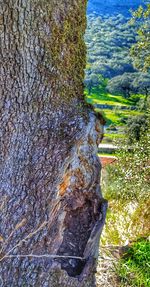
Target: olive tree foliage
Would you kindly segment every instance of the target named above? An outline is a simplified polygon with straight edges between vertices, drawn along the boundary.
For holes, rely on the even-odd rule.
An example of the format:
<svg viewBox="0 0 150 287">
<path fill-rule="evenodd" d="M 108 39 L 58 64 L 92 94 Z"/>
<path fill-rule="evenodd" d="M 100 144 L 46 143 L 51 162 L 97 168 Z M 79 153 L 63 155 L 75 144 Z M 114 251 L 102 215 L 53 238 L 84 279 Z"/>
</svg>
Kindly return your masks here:
<svg viewBox="0 0 150 287">
<path fill-rule="evenodd" d="M 113 16 L 99 16 L 92 14 L 88 16 L 88 23 L 85 36 L 85 40 L 87 47 L 87 60 L 88 64 L 86 70 L 86 78 L 90 78 L 94 74 L 101 74 L 105 78 L 111 78 L 122 74 L 125 72 L 134 72 L 135 70 L 132 64 L 132 60 L 130 54 L 129 56 L 129 51 L 133 43 L 135 43 L 135 27 L 130 26 L 126 17 L 120 14 Z"/>
<path fill-rule="evenodd" d="M 148 73 L 136 73 L 132 83 L 133 91 L 135 91 L 135 93 L 140 94 L 146 95 L 146 96 L 150 95 L 150 74 Z"/>
<path fill-rule="evenodd" d="M 142 114 L 137 116 L 132 116 L 128 118 L 127 123 L 126 130 L 126 134 L 128 138 L 129 144 L 133 143 L 135 141 L 140 141 L 141 137 L 147 132 L 149 123 L 147 115 Z"/>
<path fill-rule="evenodd" d="M 132 84 L 133 81 L 135 77 L 135 74 L 133 73 L 124 73 L 123 75 L 115 77 L 108 81 L 107 88 L 107 89 L 111 94 L 120 95 L 124 96 L 125 98 L 129 98 L 131 94 L 133 89 Z"/>
<path fill-rule="evenodd" d="M 129 18 L 126 16 L 121 14 L 115 15 L 103 15 L 97 16 L 97 14 L 92 14 L 88 15 L 88 23 L 85 36 L 85 40 L 87 47 L 87 61 L 88 63 L 85 72 L 85 82 L 86 86 L 91 94 L 92 86 L 95 87 L 95 81 L 92 80 L 100 75 L 101 75 L 106 79 L 112 79 L 115 77 L 120 76 L 126 73 L 137 73 L 138 65 L 133 65 L 133 55 L 136 54 L 136 60 L 134 56 L 135 63 L 141 61 L 141 65 L 144 61 L 144 57 L 149 55 L 149 15 L 143 7 L 139 7 L 138 12 L 133 12 L 133 19 L 129 23 Z M 130 83 L 130 79 L 126 77 L 126 75 L 119 79 L 122 83 L 121 94 L 124 94 L 126 98 L 133 92 Z M 140 85 L 138 89 L 136 83 L 135 84 L 136 87 L 135 92 L 145 94 L 146 90 L 144 91 L 139 91 Z M 149 69 L 143 69 L 142 73 L 146 73 Z M 143 32 L 145 39 L 140 36 Z M 135 3 L 129 3 L 133 7 Z M 136 3 L 136 7 L 138 7 L 138 3 Z M 148 41 L 144 45 L 144 41 Z M 138 31 L 139 35 L 137 35 L 137 29 Z M 137 48 L 139 44 L 139 49 Z M 131 78 L 133 76 L 130 74 Z M 139 14 L 141 15 L 139 18 Z M 130 50 L 132 51 L 130 54 Z M 141 51 L 140 49 L 141 44 Z"/>
<path fill-rule="evenodd" d="M 88 91 L 89 96 L 92 92 L 92 90 L 95 86 L 96 89 L 96 87 L 101 89 L 105 89 L 105 88 L 107 84 L 107 79 L 105 79 L 102 75 L 98 74 L 96 74 L 92 73 L 88 78 L 88 75 L 84 81 L 85 86 Z"/>
<path fill-rule="evenodd" d="M 132 12 L 132 18 L 130 22 L 133 26 L 134 25 L 138 26 L 137 33 L 138 35 L 136 43 L 132 46 L 130 52 L 131 56 L 133 59 L 135 67 L 145 72 L 146 71 L 150 71 L 150 3 L 147 3 L 147 7 L 145 8 L 141 6 L 139 6 L 139 7 L 136 11 Z"/>
<path fill-rule="evenodd" d="M 150 74 L 148 73 L 136 72 L 138 73 L 125 73 L 122 75 L 115 77 L 108 81 L 107 88 L 108 91 L 113 94 L 119 95 L 119 94 L 125 97 L 125 98 L 129 98 L 132 94 L 138 94 L 145 95 L 145 103 L 150 93 Z"/>
<path fill-rule="evenodd" d="M 144 95 L 144 99 L 142 96 L 138 103 L 139 109 L 143 110 L 148 111 L 149 107 L 150 95 L 150 74 L 148 73 L 139 73 L 139 76 L 134 79 L 132 83 L 132 85 L 134 93 L 139 94 L 140 94 Z"/>
<path fill-rule="evenodd" d="M 130 130 L 131 133 L 128 138 L 128 133 L 126 139 L 121 141 L 118 145 L 119 149 L 118 154 L 118 158 L 115 165 L 108 167 L 108 184 L 105 196 L 108 198 L 121 200 L 122 201 L 126 201 L 131 200 L 139 202 L 142 201 L 147 201 L 149 198 L 150 171 L 149 167 L 150 149 L 150 123 L 149 118 L 143 118 L 136 119 L 135 124 L 138 124 L 136 131 L 138 131 L 138 141 L 135 137 L 133 140 L 133 133 L 135 133 L 135 127 L 132 126 L 132 131 Z M 143 120 L 142 126 L 140 130 L 140 137 L 138 128 Z M 147 128 L 144 127 L 144 122 L 145 124 L 147 120 Z M 132 133 L 132 142 L 129 140 Z M 132 123 L 134 125 L 134 118 Z"/>
</svg>

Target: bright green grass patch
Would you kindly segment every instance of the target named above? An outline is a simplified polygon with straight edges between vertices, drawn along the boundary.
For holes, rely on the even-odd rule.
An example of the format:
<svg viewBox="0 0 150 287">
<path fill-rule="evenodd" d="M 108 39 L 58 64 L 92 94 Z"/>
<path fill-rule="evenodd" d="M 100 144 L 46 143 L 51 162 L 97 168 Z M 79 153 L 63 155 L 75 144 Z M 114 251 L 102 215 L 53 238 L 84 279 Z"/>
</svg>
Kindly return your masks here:
<svg viewBox="0 0 150 287">
<path fill-rule="evenodd" d="M 118 97 L 112 96 L 109 94 L 102 94 L 98 96 L 93 94 L 94 95 L 88 96 L 87 95 L 87 100 L 89 103 L 96 104 L 104 104 L 118 106 L 129 106 L 130 104 L 130 103 L 121 97 L 117 96 Z"/>
<path fill-rule="evenodd" d="M 97 99 L 97 97 L 88 97 L 87 100 L 88 102 L 94 105 L 95 104 L 109 105 L 114 106 L 119 106 L 117 107 L 122 106 L 129 106 L 125 103 L 119 102 L 115 102 L 112 100 L 111 99 L 111 98 L 107 100 L 105 99 L 100 99 L 102 98 Z"/>
<path fill-rule="evenodd" d="M 104 136 L 107 137 L 111 138 L 112 139 L 124 138 L 125 136 L 125 134 L 115 133 L 105 133 Z"/>
<path fill-rule="evenodd" d="M 106 133 L 104 134 L 103 143 L 110 143 L 117 144 L 120 139 L 123 139 L 127 136 L 125 134 L 121 134 L 116 132 L 116 133 L 111 134 L 113 133 Z"/>
<path fill-rule="evenodd" d="M 129 106 L 133 104 L 134 103 L 130 100 L 123 97 L 119 95 L 116 96 L 108 93 L 106 92 L 102 89 L 97 88 L 93 88 L 91 96 L 90 94 L 89 96 L 87 91 L 85 91 L 86 98 L 89 103 L 96 104 L 101 104 L 118 105 Z"/>
<path fill-rule="evenodd" d="M 92 89 L 92 91 L 91 95 L 89 95 L 87 90 L 85 90 L 85 96 L 87 101 L 92 104 L 92 103 L 95 104 L 95 103 L 100 104 L 118 105 L 129 106 L 135 106 L 138 101 L 139 100 L 144 98 L 145 96 L 140 94 L 138 95 L 135 94 L 131 95 L 129 99 L 125 99 L 123 96 L 119 95 L 113 95 L 109 93 L 106 92 L 104 88 L 98 87 L 96 87 Z"/>
<path fill-rule="evenodd" d="M 131 245 L 131 246 L 127 251 L 123 259 L 121 259 L 116 267 L 116 271 L 120 281 L 122 285 L 121 286 L 142 287 L 149 287 L 150 285 L 150 241 L 147 239 L 143 239 L 139 240 L 135 243 Z"/>
<path fill-rule="evenodd" d="M 116 114 L 112 111 L 114 110 L 105 110 L 95 109 L 95 111 L 100 112 L 102 113 L 106 121 L 106 125 L 109 125 L 113 124 L 118 126 L 122 126 L 125 124 L 121 122 L 122 115 L 120 114 Z"/>
<path fill-rule="evenodd" d="M 125 124 L 124 120 L 125 121 L 129 116 L 135 116 L 140 114 L 140 112 L 139 111 L 125 110 L 118 111 L 117 113 L 113 110 L 109 110 L 105 109 L 101 110 L 102 109 L 95 109 L 95 111 L 100 112 L 102 113 L 106 121 L 106 125 L 114 124 L 115 125 L 120 126 L 124 126 Z"/>
<path fill-rule="evenodd" d="M 110 105 L 115 107 L 111 110 L 112 109 L 101 109 L 95 108 L 96 111 L 101 112 L 104 116 L 106 120 L 106 125 L 110 125 L 113 124 L 117 126 L 124 126 L 125 124 L 126 119 L 130 116 L 139 115 L 140 113 L 139 111 L 129 110 L 131 109 L 126 110 L 122 110 L 118 107 L 124 106 L 128 106 L 126 107 L 130 108 L 130 106 L 134 106 L 135 104 L 134 98 L 138 96 L 137 95 L 133 95 L 130 99 L 126 99 L 123 97 L 119 95 L 112 95 L 108 93 L 103 89 L 98 87 L 96 87 L 92 89 L 92 93 L 93 94 L 89 95 L 87 90 L 85 90 L 85 97 L 88 103 L 93 104 L 91 105 L 98 104 L 105 104 Z"/>
</svg>

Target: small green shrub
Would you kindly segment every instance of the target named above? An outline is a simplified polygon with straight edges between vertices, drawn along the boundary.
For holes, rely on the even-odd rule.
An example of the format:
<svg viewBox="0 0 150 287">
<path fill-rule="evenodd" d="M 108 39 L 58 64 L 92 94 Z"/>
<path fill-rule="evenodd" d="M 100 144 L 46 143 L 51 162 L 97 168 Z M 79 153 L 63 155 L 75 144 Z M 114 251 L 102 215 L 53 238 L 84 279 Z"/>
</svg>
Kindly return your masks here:
<svg viewBox="0 0 150 287">
<path fill-rule="evenodd" d="M 104 190 L 105 196 L 108 200 L 111 199 L 126 201 L 131 200 L 135 200 L 138 202 L 145 199 L 146 201 L 149 197 L 150 172 L 149 164 L 150 152 L 150 130 L 146 130 L 144 134 L 142 134 L 140 140 L 138 141 L 133 140 L 132 145 L 129 142 L 128 138 L 123 139 L 119 139 L 119 145 L 120 149 L 118 152 L 118 159 L 114 165 L 111 165 L 106 168 L 107 172 L 107 178 L 106 187 Z"/>
<path fill-rule="evenodd" d="M 134 140 L 139 141 L 142 135 L 147 131 L 149 122 L 148 121 L 148 116 L 144 114 L 140 114 L 142 115 L 132 116 L 130 116 L 127 121 L 127 133 L 129 138 L 129 142 L 132 143 Z"/>
</svg>

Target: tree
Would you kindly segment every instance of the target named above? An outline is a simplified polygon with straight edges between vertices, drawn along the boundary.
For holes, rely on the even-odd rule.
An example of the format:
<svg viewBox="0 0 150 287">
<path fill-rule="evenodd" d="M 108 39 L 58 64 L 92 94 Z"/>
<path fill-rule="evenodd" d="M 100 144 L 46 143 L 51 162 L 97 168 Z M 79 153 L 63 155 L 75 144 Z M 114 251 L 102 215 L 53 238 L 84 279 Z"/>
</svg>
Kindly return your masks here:
<svg viewBox="0 0 150 287">
<path fill-rule="evenodd" d="M 92 92 L 93 87 L 94 88 L 95 87 L 103 89 L 105 89 L 107 84 L 107 79 L 105 79 L 102 75 L 98 74 L 100 75 L 96 74 L 91 74 L 87 77 L 86 78 L 84 82 L 85 84 L 86 89 L 87 87 L 88 93 L 90 96 Z"/>
<path fill-rule="evenodd" d="M 100 83 L 100 77 L 99 76 L 95 74 L 91 74 L 89 78 L 85 79 L 85 85 L 88 90 L 89 95 L 91 95 L 92 89 L 94 87 L 98 86 Z"/>
<path fill-rule="evenodd" d="M 117 76 L 108 81 L 107 88 L 108 91 L 113 94 L 120 94 L 124 96 L 125 97 L 130 97 L 132 93 L 145 95 L 145 99 L 144 100 L 145 104 L 144 105 L 146 109 L 146 103 L 148 99 L 148 97 L 150 93 L 150 74 L 148 73 L 136 72 L 138 73 L 124 73 L 123 75 L 119 76 Z"/>
<path fill-rule="evenodd" d="M 117 199 L 123 202 L 131 200 L 131 201 L 139 203 L 143 209 L 142 202 L 147 202 L 149 207 L 149 195 L 150 173 L 149 165 L 150 151 L 150 119 L 148 116 L 147 121 L 147 128 L 142 127 L 145 129 L 140 128 L 140 136 L 138 139 L 132 138 L 132 144 L 129 145 L 129 142 L 131 134 L 126 134 L 127 138 L 122 140 L 118 143 L 119 151 L 116 153 L 119 155 L 115 165 L 111 165 L 108 169 L 108 183 L 107 190 L 105 195 L 109 200 L 109 198 L 113 199 Z M 141 213 L 145 213 L 145 218 L 148 211 L 141 209 Z"/>
<path fill-rule="evenodd" d="M 126 133 L 128 136 L 129 142 L 131 143 L 135 141 L 135 140 L 138 141 L 142 138 L 140 137 L 144 135 L 148 129 L 148 124 L 149 124 L 148 120 L 148 116 L 144 115 L 139 115 L 137 116 L 132 116 L 128 118 L 127 122 L 127 126 Z"/>
<path fill-rule="evenodd" d="M 147 110 L 148 106 L 149 106 L 148 102 L 150 93 L 150 74 L 146 73 L 139 73 L 137 77 L 134 78 L 136 79 L 134 79 L 132 84 L 133 88 L 134 91 L 139 94 L 145 95 L 145 97 L 143 101 L 142 109 Z"/>
<path fill-rule="evenodd" d="M 123 75 L 115 77 L 108 81 L 107 89 L 110 93 L 115 94 L 119 94 L 125 97 L 125 98 L 129 98 L 131 94 L 133 89 L 132 87 L 132 83 L 135 76 L 134 73 L 124 73 Z"/>
<path fill-rule="evenodd" d="M 102 136 L 102 129 L 101 120 L 83 101 L 83 80 L 85 64 L 85 47 L 83 39 L 85 28 L 86 0 L 69 1 L 66 6 L 66 0 L 6 1 L 2 0 L 0 9 L 1 17 L 1 47 L 0 51 L 1 69 L 0 92 L 1 90 L 0 113 L 0 189 L 1 223 L 0 238 L 1 250 L 0 279 L 2 287 L 29 286 L 57 287 L 82 286 L 91 287 L 95 286 L 94 274 L 100 234 L 105 220 L 106 202 L 101 196 L 99 184 L 100 163 L 96 155 L 97 147 Z"/>
<path fill-rule="evenodd" d="M 139 6 L 139 7 L 136 11 L 132 12 L 132 18 L 130 22 L 133 26 L 135 23 L 137 27 L 138 24 L 138 28 L 137 32 L 138 36 L 137 41 L 131 48 L 131 55 L 134 61 L 135 67 L 145 72 L 150 70 L 150 3 L 148 3 L 146 8 Z"/>
<path fill-rule="evenodd" d="M 86 75 L 88 79 L 89 73 L 94 74 L 101 74 L 105 78 L 111 78 L 116 76 L 121 75 L 126 72 L 126 73 L 135 72 L 135 70 L 132 63 L 132 59 L 130 55 L 130 49 L 136 39 L 136 34 L 135 32 L 137 28 L 136 25 L 134 26 L 129 25 L 128 20 L 125 16 L 121 15 L 109 16 L 111 15 L 103 15 L 101 19 L 95 14 L 91 15 L 88 15 L 88 25 L 86 30 L 85 39 L 87 46 L 88 53 L 87 54 L 87 60 L 90 65 L 90 70 L 87 64 Z"/>
<path fill-rule="evenodd" d="M 136 75 L 133 81 L 133 90 L 134 88 L 136 92 L 147 96 L 150 94 L 150 74 L 148 73 L 138 73 L 134 74 Z"/>
</svg>

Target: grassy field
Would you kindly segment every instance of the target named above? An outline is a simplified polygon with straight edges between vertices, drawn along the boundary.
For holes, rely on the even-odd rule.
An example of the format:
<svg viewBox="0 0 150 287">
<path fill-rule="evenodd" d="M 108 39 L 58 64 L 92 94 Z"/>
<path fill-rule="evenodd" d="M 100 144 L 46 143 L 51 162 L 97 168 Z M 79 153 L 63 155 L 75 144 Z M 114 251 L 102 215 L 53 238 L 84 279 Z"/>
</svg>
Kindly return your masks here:
<svg viewBox="0 0 150 287">
<path fill-rule="evenodd" d="M 87 90 L 85 90 L 85 95 L 87 102 L 93 105 L 99 104 L 104 105 L 108 105 L 108 108 L 95 108 L 96 113 L 97 112 L 101 112 L 103 115 L 105 119 L 106 123 L 106 129 L 109 133 L 105 133 L 105 136 L 103 140 L 103 143 L 115 142 L 120 139 L 124 137 L 123 131 L 126 124 L 127 119 L 131 116 L 136 116 L 140 114 L 141 113 L 137 110 L 132 110 L 131 107 L 135 106 L 135 101 L 140 97 L 144 97 L 141 95 L 132 95 L 130 99 L 127 99 L 120 95 L 113 95 L 106 92 L 104 88 L 98 87 L 93 87 L 92 90 L 91 94 L 89 95 Z M 122 110 L 121 107 L 125 107 Z M 115 128 L 114 130 L 112 129 Z M 121 128 L 121 133 L 120 131 Z"/>
<path fill-rule="evenodd" d="M 116 133 L 118 134 L 114 133 L 115 134 L 111 133 L 105 133 L 105 137 L 109 137 L 110 139 L 115 140 L 119 138 L 124 138 L 125 135 L 123 134 Z"/>
<path fill-rule="evenodd" d="M 94 104 L 105 104 L 117 106 L 129 106 L 133 105 L 133 101 L 128 99 L 126 99 L 121 96 L 117 95 L 118 96 L 110 94 L 104 91 L 105 90 L 97 87 L 96 87 L 92 89 L 92 92 L 90 96 L 87 91 L 87 89 L 85 92 L 86 98 L 89 103 Z"/>
<path fill-rule="evenodd" d="M 98 109 L 94 109 L 97 111 L 102 111 L 102 115 L 103 114 L 106 121 L 106 125 L 108 126 L 114 124 L 116 126 L 123 126 L 125 125 L 125 121 L 127 120 L 129 116 L 135 116 L 140 114 L 140 112 L 139 111 L 127 110 L 118 110 L 117 108 L 117 112 L 115 109 L 111 110 L 105 109 L 102 110 Z"/>
</svg>

